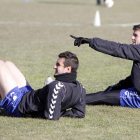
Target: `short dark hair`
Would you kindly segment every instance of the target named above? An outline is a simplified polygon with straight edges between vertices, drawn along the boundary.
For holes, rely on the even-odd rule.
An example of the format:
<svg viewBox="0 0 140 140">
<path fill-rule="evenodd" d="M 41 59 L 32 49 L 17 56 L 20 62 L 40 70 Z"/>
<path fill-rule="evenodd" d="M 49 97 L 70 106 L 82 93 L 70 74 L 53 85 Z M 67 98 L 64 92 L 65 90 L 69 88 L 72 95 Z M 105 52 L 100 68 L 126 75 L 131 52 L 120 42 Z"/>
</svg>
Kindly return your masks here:
<svg viewBox="0 0 140 140">
<path fill-rule="evenodd" d="M 140 24 L 136 25 L 134 25 L 133 28 L 134 32 L 136 30 L 140 30 Z"/>
<path fill-rule="evenodd" d="M 64 65 L 64 67 L 71 66 L 71 72 L 76 72 L 79 66 L 79 61 L 76 55 L 75 54 L 68 51 L 61 53 L 57 56 L 60 58 L 65 58 Z"/>
</svg>

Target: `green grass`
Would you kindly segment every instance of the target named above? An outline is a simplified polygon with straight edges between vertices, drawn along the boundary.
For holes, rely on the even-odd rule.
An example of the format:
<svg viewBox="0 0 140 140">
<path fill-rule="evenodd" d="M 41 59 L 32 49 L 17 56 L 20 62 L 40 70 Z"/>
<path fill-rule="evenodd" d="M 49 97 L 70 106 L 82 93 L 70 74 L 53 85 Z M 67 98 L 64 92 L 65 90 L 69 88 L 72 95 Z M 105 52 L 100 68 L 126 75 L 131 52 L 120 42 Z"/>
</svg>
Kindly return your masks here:
<svg viewBox="0 0 140 140">
<path fill-rule="evenodd" d="M 69 51 L 76 53 L 80 61 L 80 66 L 78 72 L 78 79 L 86 89 L 87 93 L 93 93 L 107 88 L 108 86 L 116 83 L 130 74 L 132 65 L 131 61 L 115 58 L 99 53 L 88 47 L 88 45 L 84 45 L 79 48 L 73 46 L 73 40 L 70 36 L 70 34 L 77 36 L 90 37 L 88 38 L 97 37 L 122 43 L 131 43 L 132 26 L 123 27 L 114 25 L 118 24 L 128 24 L 139 23 L 139 18 L 140 12 L 139 7 L 140 3 L 139 0 L 131 1 L 133 0 L 115 0 L 115 5 L 111 8 L 107 8 L 103 6 L 96 6 L 96 0 L 31 0 L 28 3 L 23 0 L 1 0 L 0 9 L 0 59 L 5 60 L 9 60 L 15 63 L 25 76 L 34 89 L 42 88 L 44 81 L 47 76 L 53 76 L 54 72 L 53 67 L 58 57 L 57 56 L 60 52 Z M 140 131 L 139 118 L 140 114 L 139 109 L 105 106 L 86 106 L 86 117 L 82 119 L 62 118 L 58 121 L 54 121 L 37 119 L 15 118 L 0 116 L 0 139 L 5 140 L 9 139 L 17 140 L 30 139 L 28 140 L 46 139 L 51 140 L 55 139 L 66 140 L 88 139 L 95 140 L 136 140 L 140 139 Z M 94 27 L 93 23 L 96 10 L 99 10 L 101 19 L 102 27 Z"/>
</svg>

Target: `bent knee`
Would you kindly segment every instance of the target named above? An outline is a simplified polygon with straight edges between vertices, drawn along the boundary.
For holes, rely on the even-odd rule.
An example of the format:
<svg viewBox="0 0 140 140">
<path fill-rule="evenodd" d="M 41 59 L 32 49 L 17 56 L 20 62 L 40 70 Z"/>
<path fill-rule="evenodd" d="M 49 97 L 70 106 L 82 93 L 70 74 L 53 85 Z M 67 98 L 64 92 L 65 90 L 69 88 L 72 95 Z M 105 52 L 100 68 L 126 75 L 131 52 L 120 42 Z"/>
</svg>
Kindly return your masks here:
<svg viewBox="0 0 140 140">
<path fill-rule="evenodd" d="M 0 60 L 0 70 L 3 70 L 1 69 L 12 65 L 14 64 L 10 61 L 6 61 Z"/>
<path fill-rule="evenodd" d="M 0 66 L 6 65 L 4 64 L 6 63 L 2 60 L 0 60 Z"/>
<path fill-rule="evenodd" d="M 7 65 L 9 65 L 14 64 L 10 61 L 5 61 L 4 63 Z"/>
</svg>

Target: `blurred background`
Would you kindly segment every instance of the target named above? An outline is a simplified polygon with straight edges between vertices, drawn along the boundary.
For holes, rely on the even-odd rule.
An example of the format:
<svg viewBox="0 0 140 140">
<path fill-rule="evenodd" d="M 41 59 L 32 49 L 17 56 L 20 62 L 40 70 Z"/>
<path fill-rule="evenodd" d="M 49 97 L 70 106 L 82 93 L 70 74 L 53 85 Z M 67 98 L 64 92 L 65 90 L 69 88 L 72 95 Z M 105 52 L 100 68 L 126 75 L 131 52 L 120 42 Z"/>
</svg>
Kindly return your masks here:
<svg viewBox="0 0 140 140">
<path fill-rule="evenodd" d="M 92 93 L 106 89 L 109 85 L 113 85 L 130 74 L 132 65 L 132 61 L 125 60 L 106 55 L 98 52 L 92 49 L 87 45 L 83 45 L 79 48 L 74 46 L 74 40 L 69 36 L 71 35 L 90 38 L 97 37 L 108 40 L 123 43 L 132 44 L 131 37 L 133 33 L 133 25 L 140 23 L 139 14 L 140 16 L 140 0 L 114 0 L 114 5 L 109 8 L 104 4 L 104 0 L 100 0 L 101 5 L 97 3 L 97 0 L 0 0 L 0 59 L 5 60 L 3 61 L 9 60 L 15 63 L 16 65 L 26 77 L 31 86 L 35 89 L 42 88 L 45 80 L 47 76 L 51 76 L 53 78 L 54 72 L 53 67 L 58 58 L 58 54 L 65 51 L 70 51 L 78 55 L 80 63 L 77 80 L 79 80 L 85 88 L 87 93 Z M 139 125 L 139 118 L 140 114 L 139 109 L 126 108 L 109 106 L 100 106 L 86 106 L 86 117 L 82 119 L 61 118 L 59 121 L 55 121 L 35 119 L 5 117 L 1 116 L 0 119 L 0 140 L 10 139 L 19 140 L 28 139 L 39 140 L 37 139 L 46 140 L 58 139 L 63 140 L 91 139 L 98 140 L 137 140 L 140 138 Z M 94 26 L 95 18 L 101 21 L 99 26 Z"/>
</svg>

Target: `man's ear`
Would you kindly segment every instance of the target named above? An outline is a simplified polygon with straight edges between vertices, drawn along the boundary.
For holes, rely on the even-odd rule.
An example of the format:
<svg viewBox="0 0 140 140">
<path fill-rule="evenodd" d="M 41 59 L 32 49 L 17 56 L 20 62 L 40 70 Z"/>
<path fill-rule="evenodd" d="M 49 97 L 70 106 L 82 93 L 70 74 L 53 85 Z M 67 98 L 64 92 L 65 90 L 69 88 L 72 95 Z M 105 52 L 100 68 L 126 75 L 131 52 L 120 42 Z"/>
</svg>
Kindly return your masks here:
<svg viewBox="0 0 140 140">
<path fill-rule="evenodd" d="M 68 66 L 67 69 L 67 73 L 71 73 L 71 66 Z"/>
</svg>

